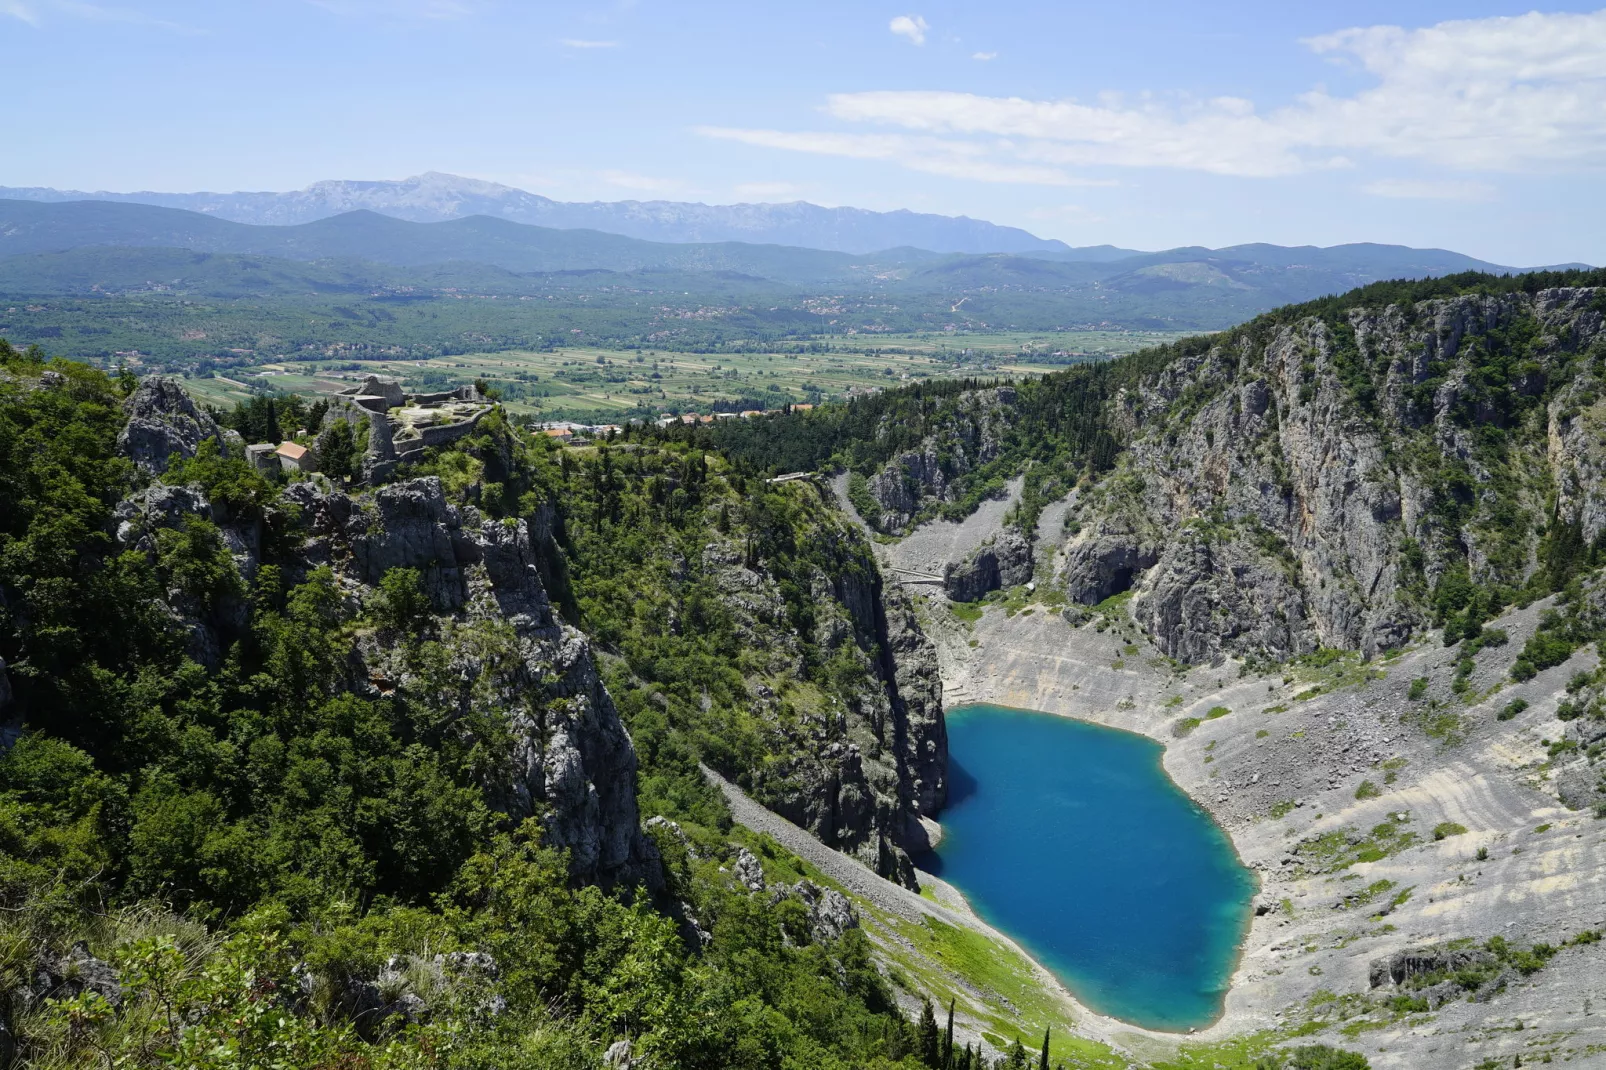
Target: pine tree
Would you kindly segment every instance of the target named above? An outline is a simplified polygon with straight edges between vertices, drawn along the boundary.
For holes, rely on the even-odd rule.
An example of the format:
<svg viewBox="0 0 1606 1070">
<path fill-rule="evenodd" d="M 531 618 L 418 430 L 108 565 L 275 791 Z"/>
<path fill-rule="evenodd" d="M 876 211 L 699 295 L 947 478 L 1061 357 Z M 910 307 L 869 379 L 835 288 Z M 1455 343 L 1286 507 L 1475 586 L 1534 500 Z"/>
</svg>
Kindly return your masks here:
<svg viewBox="0 0 1606 1070">
<path fill-rule="evenodd" d="M 1039 1064 L 1039 1070 L 1049 1070 L 1049 1052 L 1050 1028 L 1045 1028 L 1045 1033 L 1042 1045 Z"/>
<path fill-rule="evenodd" d="M 932 1005 L 929 999 L 924 999 L 918 1030 L 919 1042 L 919 1055 L 923 1063 L 934 1070 L 941 1070 L 939 1033 Z"/>
<path fill-rule="evenodd" d="M 953 1063 L 953 1045 L 955 1000 L 951 998 L 948 1010 L 946 1031 L 942 1049 L 942 1066 L 947 1070 L 951 1070 Z"/>
<path fill-rule="evenodd" d="M 1026 1070 L 1028 1064 L 1026 1052 L 1018 1036 L 1014 1042 L 1008 1054 L 1007 1065 L 1011 1070 Z"/>
</svg>

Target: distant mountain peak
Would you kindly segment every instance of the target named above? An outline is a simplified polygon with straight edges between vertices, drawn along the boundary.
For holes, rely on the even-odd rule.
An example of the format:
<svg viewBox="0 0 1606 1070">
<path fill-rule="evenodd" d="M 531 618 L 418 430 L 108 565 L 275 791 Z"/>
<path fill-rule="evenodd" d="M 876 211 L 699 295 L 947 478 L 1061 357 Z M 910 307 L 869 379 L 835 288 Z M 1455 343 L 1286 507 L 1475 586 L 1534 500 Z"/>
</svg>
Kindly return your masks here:
<svg viewBox="0 0 1606 1070">
<path fill-rule="evenodd" d="M 662 200 L 561 202 L 500 183 L 431 170 L 399 180 L 323 180 L 289 192 L 110 193 L 0 187 L 0 198 L 41 201 L 110 200 L 186 209 L 237 222 L 261 225 L 290 225 L 311 222 L 362 208 L 413 222 L 436 222 L 483 214 L 511 221 L 560 229 L 589 229 L 652 241 L 677 243 L 737 241 L 863 254 L 894 247 L 914 247 L 945 253 L 1011 253 L 1073 255 L 1075 251 L 1061 241 L 1040 238 L 1026 231 L 964 216 L 952 217 L 900 209 L 888 213 L 849 207 L 826 208 L 804 201 L 716 205 Z"/>
</svg>

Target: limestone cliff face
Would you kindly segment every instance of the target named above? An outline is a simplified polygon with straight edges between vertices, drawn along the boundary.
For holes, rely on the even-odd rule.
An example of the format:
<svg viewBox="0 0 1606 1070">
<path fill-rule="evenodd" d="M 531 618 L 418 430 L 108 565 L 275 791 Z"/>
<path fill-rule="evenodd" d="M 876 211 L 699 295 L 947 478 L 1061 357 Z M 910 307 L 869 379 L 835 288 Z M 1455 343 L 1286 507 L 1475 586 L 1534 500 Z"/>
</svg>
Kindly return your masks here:
<svg viewBox="0 0 1606 1070">
<path fill-rule="evenodd" d="M 1028 582 L 1033 574 L 1033 552 L 1030 542 L 1016 529 L 1006 528 L 960 561 L 947 563 L 944 572 L 944 587 L 951 600 L 962 602 L 976 601 L 991 591 L 1004 589 Z"/>
<path fill-rule="evenodd" d="M 1470 296 L 1348 312 L 1338 325 L 1312 317 L 1229 336 L 1229 343 L 1178 360 L 1118 398 L 1116 415 L 1128 445 L 1115 471 L 1079 499 L 1057 574 L 1072 599 L 1088 604 L 1131 589 L 1133 615 L 1166 653 L 1192 663 L 1231 653 L 1282 659 L 1328 645 L 1373 653 L 1399 644 L 1427 619 L 1427 594 L 1447 570 L 1466 565 L 1472 583 L 1519 586 L 1536 565 L 1540 534 L 1551 523 L 1577 526 L 1589 541 L 1606 529 L 1606 469 L 1598 353 L 1603 335 L 1602 299 L 1594 289 L 1557 289 L 1532 295 Z M 1555 514 L 1548 514 L 1546 494 L 1554 486 Z"/>
<path fill-rule="evenodd" d="M 910 884 L 915 880 L 908 853 L 925 846 L 919 818 L 934 814 L 946 800 L 947 741 L 935 647 L 922 630 L 912 606 L 899 590 L 884 587 L 864 539 L 838 516 L 821 511 L 821 525 L 811 531 L 814 567 L 807 579 L 813 626 L 806 634 L 786 627 L 786 607 L 777 578 L 761 562 L 747 559 L 738 544 L 715 542 L 706 547 L 701 565 L 736 618 L 744 642 L 763 654 L 766 680 L 751 680 L 752 712 L 765 724 L 770 761 L 757 770 L 727 770 L 757 799 L 833 847 L 857 857 L 883 875 Z M 830 664 L 830 685 L 801 685 L 806 656 Z"/>
<path fill-rule="evenodd" d="M 906 531 L 919 515 L 932 504 L 953 501 L 957 496 L 956 480 L 995 459 L 998 453 L 1002 422 L 1008 420 L 1017 395 L 1013 388 L 1001 387 L 971 393 L 941 427 L 925 437 L 918 449 L 906 451 L 891 459 L 866 482 L 870 493 L 880 507 L 880 516 L 864 518 L 882 532 L 895 533 Z"/>
<path fill-rule="evenodd" d="M 293 583 L 321 565 L 332 569 L 351 610 L 373 606 L 380 580 L 393 568 L 417 569 L 432 610 L 424 626 L 438 639 L 445 664 L 418 664 L 397 634 L 359 633 L 343 686 L 361 695 L 415 697 L 469 725 L 485 718 L 505 722 L 509 744 L 501 761 L 488 763 L 483 786 L 488 801 L 514 818 L 540 817 L 550 845 L 569 851 L 576 879 L 606 883 L 644 881 L 657 888 L 663 879 L 655 850 L 640 828 L 635 789 L 636 752 L 596 668 L 588 638 L 554 615 L 541 579 L 540 553 L 526 520 L 498 521 L 450 504 L 438 479 L 425 477 L 350 495 L 318 476 L 285 489 L 273 520 L 297 547 L 272 558 Z M 217 522 L 247 589 L 263 557 L 261 523 L 234 518 L 208 501 L 202 489 L 153 483 L 119 505 L 117 540 L 126 549 L 154 552 L 158 533 L 195 517 Z M 143 466 L 163 471 L 172 457 L 193 455 L 201 439 L 216 432 L 171 382 L 150 379 L 130 398 L 130 428 L 119 442 Z M 220 598 L 217 609 L 204 613 L 180 591 L 171 591 L 166 608 L 188 633 L 190 656 L 214 665 L 226 641 L 250 623 L 244 596 Z"/>
</svg>

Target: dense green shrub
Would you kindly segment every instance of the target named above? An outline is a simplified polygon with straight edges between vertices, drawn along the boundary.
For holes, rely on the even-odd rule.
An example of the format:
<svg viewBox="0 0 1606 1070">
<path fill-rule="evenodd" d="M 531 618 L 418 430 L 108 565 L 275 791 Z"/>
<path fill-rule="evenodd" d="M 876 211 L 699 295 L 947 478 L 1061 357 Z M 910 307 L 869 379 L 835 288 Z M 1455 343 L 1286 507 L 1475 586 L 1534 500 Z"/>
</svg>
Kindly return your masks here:
<svg viewBox="0 0 1606 1070">
<path fill-rule="evenodd" d="M 746 715 L 748 650 L 707 576 L 676 574 L 673 562 L 701 559 L 718 501 L 732 506 L 731 539 L 781 582 L 786 608 L 763 626 L 812 634 L 811 569 L 873 577 L 863 540 L 839 539 L 805 491 L 711 480 L 702 457 L 677 451 L 569 464 L 517 442 L 494 422 L 466 450 L 430 462 L 476 478 L 448 485 L 495 516 L 530 515 L 542 501 L 561 503 L 551 554 L 574 569 L 573 605 L 612 652 L 599 655 L 637 746 L 642 808 L 678 819 L 699 850 L 662 840 L 674 893 L 713 933 L 707 948 L 688 948 L 671 913 L 639 889 L 574 887 L 565 855 L 541 845 L 538 822 L 516 827 L 485 786 L 512 775 L 507 711 L 459 699 L 461 643 L 486 665 L 518 654 L 500 621 L 446 621 L 432 614 L 416 571 L 391 570 L 362 616 L 329 568 L 303 569 L 292 554 L 303 533 L 275 485 L 211 444 L 166 475 L 202 487 L 225 514 L 268 526 L 261 564 L 247 587 L 213 521 L 195 517 L 159 532 L 150 553 L 117 549 L 111 508 L 141 480 L 114 448 L 127 384 L 80 365 L 0 350 L 0 649 L 27 731 L 0 759 L 0 949 L 59 956 L 80 938 L 121 971 L 124 1001 L 115 1007 L 91 990 L 9 1024 L 22 1056 L 64 1066 L 440 1066 L 569 1067 L 594 1064 L 619 1036 L 658 1065 L 891 1067 L 912 1038 L 858 930 L 821 947 L 798 922 L 797 907 L 737 893 L 727 883 L 729 813 L 697 769 L 700 758 L 733 770 L 761 761 L 770 745 Z M 408 965 L 386 984 L 429 1000 L 429 1021 L 353 1020 L 337 991 L 394 960 Z M 475 1011 L 471 992 L 438 976 L 434 954 L 471 948 L 496 955 L 507 1012 L 493 1019 Z M 353 642 L 376 623 L 416 673 L 408 688 L 381 690 L 349 679 Z M 804 646 L 797 685 L 831 694 L 862 686 L 867 664 Z M 168 597 L 211 627 L 222 647 L 206 667 L 193 658 L 189 625 L 168 612 Z M 676 634 L 662 627 L 670 611 L 687 625 Z"/>
</svg>

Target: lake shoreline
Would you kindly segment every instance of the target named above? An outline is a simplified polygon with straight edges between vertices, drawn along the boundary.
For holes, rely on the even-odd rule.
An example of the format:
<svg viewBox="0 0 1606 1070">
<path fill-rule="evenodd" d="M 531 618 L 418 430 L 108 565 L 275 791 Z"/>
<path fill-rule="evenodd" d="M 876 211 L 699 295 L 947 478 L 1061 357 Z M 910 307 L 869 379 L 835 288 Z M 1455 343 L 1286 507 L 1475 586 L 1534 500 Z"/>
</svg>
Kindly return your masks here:
<svg viewBox="0 0 1606 1070">
<path fill-rule="evenodd" d="M 1446 941 L 1503 934 L 1530 942 L 1562 940 L 1606 917 L 1606 883 L 1583 876 L 1606 871 L 1606 824 L 1562 807 L 1534 769 L 1547 759 L 1542 740 L 1570 674 L 1595 665 L 1587 652 L 1525 684 L 1470 702 L 1461 718 L 1472 738 L 1452 746 L 1410 726 L 1405 691 L 1412 678 L 1452 676 L 1457 653 L 1435 641 L 1419 644 L 1366 672 L 1354 667 L 1314 691 L 1315 671 L 1285 667 L 1269 675 L 1242 675 L 1236 662 L 1180 668 L 1157 652 L 1129 620 L 1073 625 L 1042 605 L 1012 615 L 993 605 L 974 623 L 954 618 L 939 595 L 928 601 L 925 621 L 938 649 L 946 707 L 978 702 L 1048 713 L 1145 735 L 1162 746 L 1165 773 L 1223 830 L 1260 885 L 1219 1021 L 1187 1038 L 1114 1022 L 1099 1038 L 1152 1062 L 1175 1058 L 1180 1043 L 1237 1043 L 1254 1034 L 1295 1038 L 1294 1025 L 1323 1019 L 1328 994 L 1367 996 L 1371 961 L 1405 950 Z M 1322 1029 L 1307 1040 L 1362 1051 L 1376 1070 L 1457 1070 L 1485 1057 L 1470 1046 L 1483 1035 L 1484 1005 L 1461 1002 L 1352 1035 Z M 1606 972 L 1591 976 L 1583 953 L 1502 997 L 1509 1014 L 1556 1037 L 1561 1051 L 1606 1042 L 1606 1018 L 1579 1016 L 1574 991 L 1606 999 Z M 1412 838 L 1375 860 L 1328 865 L 1292 849 L 1330 836 L 1363 837 L 1393 814 Z M 1510 631 L 1511 643 L 1492 657 L 1485 689 L 1501 680 L 1545 607 L 1537 603 L 1490 623 Z M 1387 923 L 1346 906 L 1348 895 L 1375 885 L 1391 889 L 1380 905 Z M 1494 711 L 1515 694 L 1530 701 L 1530 711 L 1512 722 L 1497 721 Z M 1469 830 L 1439 842 L 1432 831 L 1441 825 Z M 1205 717 L 1218 705 L 1233 711 L 1219 720 Z"/>
<path fill-rule="evenodd" d="M 1141 733 L 1043 711 L 984 703 L 949 708 L 950 767 L 986 791 L 986 799 L 974 798 L 970 787 L 942 813 L 958 835 L 952 849 L 916 858 L 916 864 L 956 889 L 986 923 L 1012 936 L 1095 1013 L 1156 1033 L 1182 1037 L 1209 1028 L 1225 1014 L 1225 982 L 1237 971 L 1259 887 L 1258 877 L 1243 863 L 1228 832 L 1166 772 L 1163 746 Z M 1012 816 L 1025 811 L 1034 814 L 1031 832 Z M 1072 908 L 1084 920 L 1068 926 L 1059 919 Z"/>
</svg>

